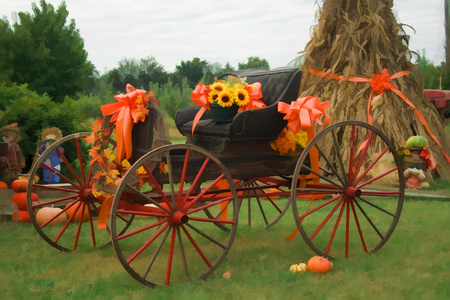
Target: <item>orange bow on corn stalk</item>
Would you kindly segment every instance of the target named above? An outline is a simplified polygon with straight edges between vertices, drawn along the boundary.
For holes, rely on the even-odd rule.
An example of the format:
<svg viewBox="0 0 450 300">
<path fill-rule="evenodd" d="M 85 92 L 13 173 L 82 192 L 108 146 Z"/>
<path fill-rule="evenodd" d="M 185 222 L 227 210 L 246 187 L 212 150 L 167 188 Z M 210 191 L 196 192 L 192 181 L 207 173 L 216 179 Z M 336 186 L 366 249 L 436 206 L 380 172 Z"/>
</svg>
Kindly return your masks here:
<svg viewBox="0 0 450 300">
<path fill-rule="evenodd" d="M 427 131 L 435 142 L 439 145 L 448 161 L 450 162 L 450 158 L 445 151 L 442 146 L 439 142 L 436 137 L 432 132 L 428 124 L 424 118 L 418 110 L 414 105 L 402 92 L 398 90 L 396 86 L 389 81 L 410 74 L 410 71 L 402 71 L 390 76 L 389 72 L 384 68 L 381 74 L 375 74 L 370 77 L 370 79 L 366 78 L 350 76 L 346 79 L 343 75 L 325 74 L 325 72 L 312 69 L 310 69 L 309 72 L 315 75 L 327 78 L 347 81 L 356 82 L 366 82 L 371 84 L 372 88 L 369 98 L 367 107 L 368 123 L 373 126 L 373 121 L 372 117 L 370 113 L 370 109 L 372 97 L 375 92 L 380 95 L 386 90 L 390 90 L 400 97 L 401 99 L 413 109 L 420 122 L 424 125 Z M 360 148 L 360 149 L 366 145 L 364 141 Z"/>
<path fill-rule="evenodd" d="M 111 123 L 115 122 L 116 126 L 117 146 L 116 163 L 119 164 L 123 161 L 121 160 L 130 158 L 132 154 L 132 139 L 131 135 L 134 124 L 140 121 L 144 122 L 148 112 L 147 107 L 149 100 L 159 103 L 157 102 L 152 91 L 147 94 L 145 90 L 136 89 L 131 85 L 127 83 L 126 88 L 127 94 L 120 94 L 113 97 L 119 102 L 102 105 L 101 108 L 103 116 L 113 115 L 110 121 Z"/>
<path fill-rule="evenodd" d="M 278 103 L 278 112 L 286 114 L 283 119 L 288 121 L 288 128 L 295 134 L 302 130 L 307 132 L 308 140 L 310 141 L 315 137 L 313 123 L 314 119 L 319 125 L 328 124 L 331 119 L 324 109 L 329 107 L 329 101 L 325 102 L 320 102 L 320 98 L 311 96 L 307 97 L 299 98 L 295 101 L 293 101 L 289 104 L 281 102 Z M 314 147 L 309 151 L 311 165 L 311 169 L 319 173 L 319 159 L 318 150 Z M 306 179 L 311 178 L 314 184 L 319 184 L 319 179 L 313 175 L 301 175 L 300 180 L 301 187 L 306 184 Z M 294 238 L 298 232 L 297 227 L 285 240 L 290 240 Z M 321 197 L 312 195 L 308 210 L 309 210 L 313 201 Z M 320 119 L 320 118 L 325 115 L 325 120 L 323 124 Z"/>
</svg>

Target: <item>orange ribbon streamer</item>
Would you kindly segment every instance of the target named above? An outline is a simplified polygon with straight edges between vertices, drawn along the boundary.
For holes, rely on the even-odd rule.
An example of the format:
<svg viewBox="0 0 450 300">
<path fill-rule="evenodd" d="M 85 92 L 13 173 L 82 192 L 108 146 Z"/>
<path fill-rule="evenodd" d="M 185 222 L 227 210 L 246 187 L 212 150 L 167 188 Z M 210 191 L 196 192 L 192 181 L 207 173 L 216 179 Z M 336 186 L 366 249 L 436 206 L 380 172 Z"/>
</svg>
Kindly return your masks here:
<svg viewBox="0 0 450 300">
<path fill-rule="evenodd" d="M 396 86 L 389 81 L 410 74 L 409 70 L 400 72 L 393 74 L 395 75 L 390 76 L 388 71 L 384 68 L 381 74 L 375 74 L 370 77 L 370 79 L 359 77 L 350 76 L 346 79 L 343 75 L 325 74 L 325 72 L 312 69 L 308 70 L 312 74 L 326 78 L 356 82 L 367 82 L 371 84 L 372 90 L 370 94 L 368 103 L 367 107 L 368 123 L 373 126 L 373 120 L 370 114 L 370 109 L 372 97 L 375 92 L 380 95 L 386 90 L 390 90 L 398 96 L 407 104 L 413 109 L 420 122 L 424 125 L 427 131 L 433 140 L 439 145 L 448 161 L 450 162 L 450 158 L 445 151 L 442 146 L 439 142 L 436 137 L 432 132 L 428 124 L 424 118 L 418 110 L 414 105 L 402 92 L 398 90 Z M 366 145 L 364 141 L 360 148 L 360 149 Z"/>
<path fill-rule="evenodd" d="M 319 118 L 324 115 L 326 116 L 325 124 L 329 123 L 330 117 L 324 110 L 329 107 L 329 101 L 321 103 L 318 97 L 309 96 L 307 97 L 299 98 L 295 101 L 293 101 L 289 104 L 282 102 L 278 102 L 278 112 L 286 114 L 283 119 L 288 121 L 288 128 L 295 134 L 302 130 L 306 131 L 314 126 L 312 120 L 315 120 L 318 124 L 323 125 Z"/>
<path fill-rule="evenodd" d="M 295 134 L 302 130 L 307 132 L 309 142 L 314 138 L 314 135 L 313 121 L 315 120 L 319 125 L 328 124 L 331 119 L 324 109 L 329 107 L 329 101 L 321 103 L 318 97 L 309 96 L 307 97 L 299 98 L 295 101 L 293 101 L 289 104 L 282 102 L 278 102 L 278 112 L 286 114 L 283 119 L 288 120 L 288 128 Z M 319 172 L 319 157 L 317 149 L 314 147 L 310 150 L 311 168 L 317 172 Z M 285 240 L 290 240 L 294 238 L 298 232 L 297 227 Z M 300 182 L 301 187 L 307 186 L 306 185 L 307 176 L 302 175 Z M 318 177 L 312 174 L 311 178 L 314 184 L 319 184 Z M 313 201 L 321 197 L 312 196 L 308 209 L 308 211 Z M 325 121 L 323 124 L 319 118 L 325 115 Z"/>
<path fill-rule="evenodd" d="M 144 122 L 148 112 L 147 107 L 149 100 L 151 100 L 158 103 L 154 96 L 153 92 L 151 92 L 147 95 L 145 90 L 136 89 L 132 85 L 128 84 L 126 86 L 127 94 L 120 94 L 113 97 L 119 102 L 106 104 L 101 106 L 103 116 L 113 115 L 111 118 L 110 122 L 116 124 L 117 145 L 116 158 L 115 163 L 120 164 L 125 157 L 127 159 L 131 157 L 132 153 L 132 131 L 134 124 L 140 121 Z"/>
</svg>

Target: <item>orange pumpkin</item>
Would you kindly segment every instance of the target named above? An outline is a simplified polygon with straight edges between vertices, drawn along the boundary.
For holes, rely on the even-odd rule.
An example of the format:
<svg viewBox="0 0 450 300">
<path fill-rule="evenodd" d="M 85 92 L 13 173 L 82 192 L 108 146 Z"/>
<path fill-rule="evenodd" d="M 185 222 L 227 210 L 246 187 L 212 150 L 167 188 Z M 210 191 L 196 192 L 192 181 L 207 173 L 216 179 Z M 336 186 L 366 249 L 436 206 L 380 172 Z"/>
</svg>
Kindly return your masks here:
<svg viewBox="0 0 450 300">
<path fill-rule="evenodd" d="M 41 225 L 45 223 L 53 218 L 59 214 L 62 210 L 61 208 L 51 207 L 44 207 L 38 211 L 36 215 L 36 220 L 39 225 Z M 54 225 L 61 224 L 65 223 L 67 219 L 67 215 L 64 213 L 62 213 L 47 225 Z"/>
<path fill-rule="evenodd" d="M 17 193 L 24 192 L 26 192 L 27 188 L 28 182 L 27 180 L 15 180 L 14 182 L 13 180 L 12 187 L 13 191 Z"/>
<path fill-rule="evenodd" d="M 31 222 L 30 217 L 27 210 L 15 210 L 12 215 L 12 219 L 13 221 L 24 222 Z"/>
<path fill-rule="evenodd" d="M 313 272 L 316 273 L 323 274 L 327 273 L 330 270 L 332 266 L 331 262 L 327 259 L 323 257 L 319 256 L 313 256 L 308 262 L 308 269 Z"/>
<path fill-rule="evenodd" d="M 79 203 L 75 203 L 69 208 L 64 212 L 66 213 L 68 220 L 72 216 L 79 205 Z M 79 207 L 81 208 L 79 208 L 71 222 L 79 222 L 81 218 L 82 206 Z M 85 222 L 89 221 L 89 214 L 88 207 L 86 206 L 84 211 L 83 222 Z M 70 206 L 70 205 L 75 202 L 69 202 L 66 206 L 66 208 Z"/>
<path fill-rule="evenodd" d="M 0 182 L 0 189 L 7 189 L 8 187 L 6 183 L 1 181 Z"/>
<path fill-rule="evenodd" d="M 21 192 L 13 195 L 12 200 L 13 203 L 17 206 L 19 210 L 27 210 L 27 193 L 25 192 Z M 31 196 L 32 202 L 35 202 L 39 200 L 39 198 L 37 194 L 33 193 L 31 193 Z"/>
</svg>

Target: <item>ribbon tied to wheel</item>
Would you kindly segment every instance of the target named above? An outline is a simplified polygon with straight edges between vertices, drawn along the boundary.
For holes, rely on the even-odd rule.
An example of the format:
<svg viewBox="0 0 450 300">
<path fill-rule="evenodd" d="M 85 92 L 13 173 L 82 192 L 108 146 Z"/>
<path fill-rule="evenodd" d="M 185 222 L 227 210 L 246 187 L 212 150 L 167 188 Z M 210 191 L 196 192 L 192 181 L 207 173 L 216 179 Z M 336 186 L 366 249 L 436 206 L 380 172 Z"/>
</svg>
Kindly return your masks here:
<svg viewBox="0 0 450 300">
<path fill-rule="evenodd" d="M 140 121 L 144 122 L 148 112 L 147 108 L 149 100 L 151 100 L 158 104 L 159 104 L 152 91 L 148 93 L 144 90 L 137 89 L 127 83 L 126 88 L 127 94 L 120 94 L 113 97 L 119 102 L 106 104 L 101 106 L 103 116 L 112 115 L 110 122 L 116 124 L 117 147 L 115 163 L 120 164 L 123 159 L 127 159 L 131 157 L 132 153 L 132 131 L 134 124 Z"/>
<path fill-rule="evenodd" d="M 384 68 L 381 74 L 375 74 L 368 78 L 350 76 L 346 78 L 342 75 L 337 75 L 329 73 L 327 74 L 322 71 L 318 71 L 311 68 L 309 71 L 312 74 L 327 78 L 353 82 L 370 83 L 372 89 L 369 98 L 367 107 L 368 123 L 373 126 L 373 120 L 370 111 L 371 102 L 373 94 L 376 93 L 380 95 L 389 90 L 393 92 L 409 106 L 413 109 L 420 122 L 422 123 L 431 137 L 442 150 L 444 155 L 450 163 L 450 158 L 436 137 L 432 132 L 428 124 L 425 119 L 415 106 L 395 85 L 391 83 L 391 80 L 410 74 L 408 70 L 396 73 L 391 76 L 387 70 Z M 367 141 L 364 141 L 360 147 L 360 149 L 364 147 Z"/>
<path fill-rule="evenodd" d="M 278 103 L 278 112 L 285 114 L 284 120 L 288 120 L 288 128 L 295 134 L 302 130 L 307 132 L 308 140 L 310 141 L 315 137 L 313 125 L 314 121 L 321 125 L 329 123 L 330 119 L 329 115 L 324 110 L 329 107 L 329 101 L 325 102 L 320 102 L 320 98 L 311 96 L 299 98 L 295 101 L 293 101 L 289 104 L 281 102 Z M 319 173 L 319 157 L 317 149 L 311 148 L 309 155 L 310 155 L 311 169 Z M 298 232 L 297 227 L 285 240 L 290 240 L 294 238 Z M 307 211 L 309 210 L 314 200 L 318 199 L 320 196 L 312 195 Z M 301 175 L 300 185 L 306 184 L 307 175 Z M 314 184 L 319 184 L 319 179 L 315 176 L 310 176 Z M 323 122 L 319 119 L 323 116 L 325 116 L 325 121 Z"/>
</svg>

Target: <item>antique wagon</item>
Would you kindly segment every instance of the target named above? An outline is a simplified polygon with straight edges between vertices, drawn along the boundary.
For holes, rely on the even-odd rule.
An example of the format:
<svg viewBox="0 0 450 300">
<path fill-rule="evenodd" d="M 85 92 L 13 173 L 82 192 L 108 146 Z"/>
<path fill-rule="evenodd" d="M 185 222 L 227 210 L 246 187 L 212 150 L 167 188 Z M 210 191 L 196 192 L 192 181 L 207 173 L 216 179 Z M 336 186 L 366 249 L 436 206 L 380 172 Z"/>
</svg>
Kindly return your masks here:
<svg viewBox="0 0 450 300">
<path fill-rule="evenodd" d="M 391 235 L 398 222 L 403 204 L 404 186 L 400 160 L 392 143 L 377 128 L 361 122 L 349 121 L 330 125 L 311 139 L 303 151 L 281 155 L 271 147 L 270 141 L 276 139 L 287 123 L 277 111 L 278 101 L 289 103 L 297 98 L 302 74 L 300 70 L 292 68 L 282 68 L 269 71 L 253 70 L 238 71 L 237 75 L 247 78 L 247 83 L 260 82 L 267 107 L 238 113 L 230 123 L 213 123 L 208 110 L 202 117 L 192 135 L 192 124 L 199 107 L 189 107 L 179 110 L 175 119 L 178 129 L 187 139 L 186 144 L 168 144 L 158 136 L 158 116 L 156 107 L 150 107 L 151 113 L 144 123 L 137 123 L 133 130 L 133 152 L 128 169 L 113 192 L 114 198 L 105 197 L 106 193 L 93 189 L 95 180 L 104 177 L 89 160 L 86 139 L 91 133 L 72 134 L 56 142 L 39 157 L 30 173 L 32 179 L 44 169 L 49 169 L 61 178 L 61 184 L 44 184 L 30 180 L 28 187 L 28 209 L 34 226 L 44 240 L 59 250 L 69 251 L 83 245 L 102 246 L 111 242 L 122 265 L 137 281 L 149 286 L 174 284 L 210 275 L 224 259 L 231 246 L 238 227 L 239 212 L 249 226 L 259 222 L 270 228 L 291 208 L 294 216 L 293 225 L 313 251 L 326 257 L 346 257 L 357 252 L 373 253 L 383 246 Z M 81 215 L 72 214 L 70 218 L 58 225 L 50 225 L 56 216 L 43 223 L 36 220 L 38 210 L 51 206 L 61 207 L 63 212 L 75 208 Z M 43 162 L 50 151 L 57 151 L 61 158 L 63 171 L 52 169 Z M 100 222 L 106 230 L 98 230 L 94 221 L 101 218 L 103 207 L 107 207 L 108 223 Z M 111 151 L 115 144 L 112 138 L 104 138 L 102 148 Z M 32 190 L 40 196 L 39 202 L 32 202 L 31 196 Z M 328 137 L 334 142 L 326 146 L 323 142 Z"/>
</svg>

